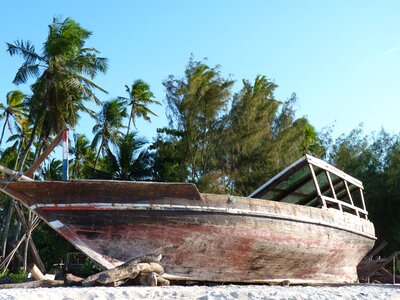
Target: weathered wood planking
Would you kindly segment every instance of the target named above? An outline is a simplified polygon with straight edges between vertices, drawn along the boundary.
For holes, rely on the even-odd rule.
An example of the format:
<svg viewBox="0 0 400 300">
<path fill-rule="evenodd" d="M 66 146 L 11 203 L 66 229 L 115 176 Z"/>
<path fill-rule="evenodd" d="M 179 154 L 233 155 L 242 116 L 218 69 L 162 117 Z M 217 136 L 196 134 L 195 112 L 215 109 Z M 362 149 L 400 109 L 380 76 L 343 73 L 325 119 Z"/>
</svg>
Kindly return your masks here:
<svg viewBox="0 0 400 300">
<path fill-rule="evenodd" d="M 223 282 L 276 282 L 288 280 L 294 283 L 336 283 L 357 281 L 356 265 L 373 246 L 375 238 L 372 222 L 334 209 L 321 209 L 265 200 L 236 197 L 234 202 L 226 195 L 199 194 L 195 186 L 190 184 L 147 183 L 108 181 L 72 181 L 68 182 L 11 182 L 7 187 L 7 192 L 11 194 L 15 191 L 16 198 L 35 211 L 70 242 L 109 269 L 134 257 L 161 252 L 166 272 L 171 275 L 171 279 L 184 279 Z"/>
</svg>

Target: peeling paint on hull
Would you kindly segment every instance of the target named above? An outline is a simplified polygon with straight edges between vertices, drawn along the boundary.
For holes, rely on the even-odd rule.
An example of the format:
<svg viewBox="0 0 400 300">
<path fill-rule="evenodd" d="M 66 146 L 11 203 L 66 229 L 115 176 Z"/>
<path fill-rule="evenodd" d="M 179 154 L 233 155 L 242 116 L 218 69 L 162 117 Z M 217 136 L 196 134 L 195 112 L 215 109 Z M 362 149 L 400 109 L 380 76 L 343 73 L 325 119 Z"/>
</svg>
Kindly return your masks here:
<svg viewBox="0 0 400 300">
<path fill-rule="evenodd" d="M 152 253 L 164 255 L 162 262 L 171 278 L 223 282 L 276 282 L 288 280 L 294 283 L 351 283 L 357 281 L 356 265 L 373 246 L 375 240 L 373 223 L 353 215 L 332 209 L 325 210 L 284 203 L 239 197 L 233 204 L 225 195 L 196 194 L 189 186 L 150 185 L 145 189 L 136 187 L 130 182 L 92 181 L 34 183 L 30 186 L 25 183 L 10 183 L 7 189 L 10 194 L 19 195 L 19 200 L 32 209 L 70 242 L 107 268 L 117 265 L 131 258 Z M 159 187 L 159 193 L 153 191 Z M 148 196 L 147 189 L 152 191 Z"/>
</svg>

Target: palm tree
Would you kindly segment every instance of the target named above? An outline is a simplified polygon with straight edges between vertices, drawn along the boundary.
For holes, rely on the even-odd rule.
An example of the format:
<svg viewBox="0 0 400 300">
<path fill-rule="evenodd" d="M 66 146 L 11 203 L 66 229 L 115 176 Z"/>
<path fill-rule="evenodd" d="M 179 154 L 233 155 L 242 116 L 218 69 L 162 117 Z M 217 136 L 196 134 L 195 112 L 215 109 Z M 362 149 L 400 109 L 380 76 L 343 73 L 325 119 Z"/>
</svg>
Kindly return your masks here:
<svg viewBox="0 0 400 300">
<path fill-rule="evenodd" d="M 148 142 L 143 138 L 137 137 L 137 133 L 129 133 L 123 137 L 117 145 L 116 150 L 116 156 L 108 149 L 108 163 L 110 171 L 113 175 L 113 179 L 124 180 L 145 180 L 150 178 L 152 174 L 151 169 L 151 156 L 147 149 L 141 149 Z"/>
<path fill-rule="evenodd" d="M 17 132 L 9 137 L 7 141 L 8 142 L 13 142 L 13 143 L 9 148 L 15 149 L 17 153 L 14 166 L 13 169 L 16 169 L 20 158 L 22 149 L 26 146 L 27 140 L 29 140 L 32 133 L 32 129 L 27 119 L 23 119 L 19 122 L 19 126 L 16 127 Z"/>
<path fill-rule="evenodd" d="M 152 99 L 154 96 L 150 89 L 150 87 L 147 83 L 140 79 L 139 79 L 134 82 L 130 89 L 126 84 L 126 90 L 129 95 L 129 99 L 123 98 L 128 101 L 128 105 L 131 106 L 131 111 L 129 117 L 128 127 L 127 130 L 127 135 L 130 131 L 131 121 L 135 128 L 136 126 L 136 118 L 142 117 L 146 121 L 150 122 L 149 114 L 156 116 L 158 115 L 151 110 L 147 106 L 151 104 L 155 104 L 162 105 L 159 101 Z"/>
<path fill-rule="evenodd" d="M 17 41 L 13 44 L 7 44 L 9 54 L 22 56 L 25 61 L 17 72 L 13 82 L 17 84 L 26 83 L 31 76 L 37 79 L 32 86 L 32 96 L 28 102 L 30 108 L 29 115 L 29 121 L 33 125 L 31 137 L 26 146 L 20 165 L 21 167 L 24 163 L 38 131 L 41 131 L 37 145 L 43 145 L 42 141 L 47 139 L 51 134 L 56 133 L 66 126 L 73 128 L 77 123 L 79 112 L 93 113 L 84 106 L 84 100 L 90 100 L 100 103 L 95 95 L 94 90 L 106 91 L 92 81 L 98 72 L 106 73 L 108 59 L 99 57 L 97 49 L 84 47 L 86 41 L 92 34 L 73 20 L 68 18 L 63 21 L 55 18 L 49 28 L 49 32 L 42 53 L 37 53 L 34 46 L 29 42 Z"/>
<path fill-rule="evenodd" d="M 120 129 L 124 127 L 122 123 L 124 118 L 127 117 L 126 109 L 125 104 L 121 99 L 114 99 L 102 103 L 102 110 L 95 116 L 96 124 L 93 128 L 94 138 L 92 142 L 92 147 L 95 148 L 99 145 L 94 165 L 94 169 L 96 169 L 100 153 L 106 154 L 110 143 L 116 145 L 121 138 L 122 134 Z"/>
<path fill-rule="evenodd" d="M 49 160 L 47 165 L 44 166 L 42 170 L 42 173 L 44 180 L 61 180 L 62 176 L 63 162 L 54 158 L 50 160 Z"/>
<path fill-rule="evenodd" d="M 90 147 L 90 143 L 87 137 L 83 134 L 73 134 L 74 143 L 73 147 L 70 147 L 70 152 L 74 157 L 74 158 L 71 164 L 71 173 L 72 171 L 71 177 L 76 179 L 79 178 L 83 178 L 85 174 L 85 169 L 87 169 L 88 165 L 93 165 L 94 159 L 96 154 L 92 147 Z"/>
<path fill-rule="evenodd" d="M 24 101 L 26 95 L 22 92 L 18 90 L 14 90 L 7 93 L 6 98 L 6 106 L 0 103 L 0 110 L 3 111 L 0 116 L 1 119 L 5 119 L 0 139 L 0 147 L 3 140 L 6 124 L 10 128 L 10 132 L 12 127 L 9 119 L 10 117 L 14 118 L 14 122 L 21 123 L 23 119 L 27 117 L 27 110 Z"/>
</svg>

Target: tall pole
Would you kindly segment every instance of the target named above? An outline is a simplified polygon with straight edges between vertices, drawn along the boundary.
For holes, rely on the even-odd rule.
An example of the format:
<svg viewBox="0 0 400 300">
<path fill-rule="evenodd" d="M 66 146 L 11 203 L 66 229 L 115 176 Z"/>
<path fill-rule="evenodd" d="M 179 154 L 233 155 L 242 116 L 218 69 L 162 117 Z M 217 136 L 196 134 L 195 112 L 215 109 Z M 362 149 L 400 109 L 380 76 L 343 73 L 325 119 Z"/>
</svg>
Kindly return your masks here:
<svg viewBox="0 0 400 300">
<path fill-rule="evenodd" d="M 68 172 L 68 163 L 69 165 L 68 158 L 68 129 L 65 129 L 63 132 L 63 139 L 62 137 L 63 145 L 63 168 L 62 179 L 63 181 L 67 181 L 69 179 Z"/>
<path fill-rule="evenodd" d="M 397 283 L 396 282 L 396 256 L 394 256 L 393 259 L 393 284 Z"/>
</svg>

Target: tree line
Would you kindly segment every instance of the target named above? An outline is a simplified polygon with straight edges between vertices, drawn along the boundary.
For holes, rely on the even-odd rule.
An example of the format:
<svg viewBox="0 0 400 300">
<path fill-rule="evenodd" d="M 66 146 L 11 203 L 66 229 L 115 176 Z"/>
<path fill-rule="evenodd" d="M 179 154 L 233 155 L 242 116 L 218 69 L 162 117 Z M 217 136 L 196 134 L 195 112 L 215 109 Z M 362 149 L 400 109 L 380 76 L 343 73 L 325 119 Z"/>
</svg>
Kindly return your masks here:
<svg viewBox="0 0 400 300">
<path fill-rule="evenodd" d="M 229 77 L 223 77 L 220 66 L 210 66 L 204 61 L 197 61 L 191 57 L 182 75 L 171 75 L 162 82 L 165 90 L 165 109 L 169 122 L 168 126 L 157 129 L 157 135 L 150 144 L 136 129 L 137 119 L 149 121 L 158 115 L 150 108 L 161 104 L 145 81 L 138 79 L 125 86 L 126 97 L 113 97 L 106 101 L 100 101 L 97 93 L 106 94 L 106 89 L 95 83 L 96 74 L 107 72 L 108 62 L 98 50 L 85 44 L 92 33 L 69 18 L 63 20 L 53 19 L 41 53 L 29 42 L 20 40 L 7 44 L 7 52 L 12 56 L 20 56 L 24 60 L 12 81 L 18 85 L 32 81 L 29 95 L 17 90 L 10 91 L 0 108 L 2 123 L 0 141 L 0 164 L 23 172 L 40 156 L 57 133 L 64 127 L 74 130 L 81 117 L 94 118 L 93 139 L 75 131 L 70 138 L 70 179 L 83 179 L 145 180 L 195 183 L 202 192 L 228 193 L 236 195 L 247 195 L 282 169 L 306 153 L 328 161 L 364 182 L 367 206 L 380 238 L 388 240 L 393 248 L 400 248 L 399 221 L 399 200 L 400 146 L 399 136 L 386 133 L 366 134 L 359 128 L 334 140 L 329 132 L 318 132 L 305 117 L 297 117 L 294 106 L 298 98 L 293 94 L 283 101 L 275 98 L 276 83 L 261 74 L 252 81 L 244 78 L 237 93 L 233 92 L 236 82 Z M 13 214 L 13 202 L 2 194 L 0 202 L 2 245 L 16 241 L 21 233 L 21 226 Z M 42 253 L 51 265 L 54 261 L 51 249 L 61 255 L 70 248 L 59 245 L 65 243 L 42 224 L 34 236 Z M 50 157 L 35 174 L 37 180 L 60 180 L 62 171 L 62 160 Z M 98 111 L 90 110 L 87 105 L 89 101 L 97 104 Z M 4 141 L 6 129 L 13 133 Z"/>
</svg>

